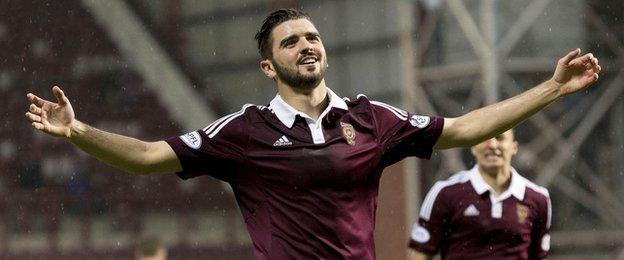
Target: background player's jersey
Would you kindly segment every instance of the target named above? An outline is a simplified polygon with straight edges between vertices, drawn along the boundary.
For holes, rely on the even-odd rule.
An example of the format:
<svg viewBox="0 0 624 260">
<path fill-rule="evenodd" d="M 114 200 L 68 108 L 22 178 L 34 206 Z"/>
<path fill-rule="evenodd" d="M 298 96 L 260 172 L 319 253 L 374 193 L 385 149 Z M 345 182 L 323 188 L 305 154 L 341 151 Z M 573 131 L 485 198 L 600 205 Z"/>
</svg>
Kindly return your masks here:
<svg viewBox="0 0 624 260">
<path fill-rule="evenodd" d="M 297 111 L 286 103 L 278 96 L 267 106 L 246 105 L 241 111 L 222 118 L 203 129 L 167 140 L 178 156 L 183 168 L 179 176 L 184 179 L 202 175 L 209 175 L 229 183 L 232 187 L 254 245 L 254 254 L 257 259 L 345 258 L 350 259 L 374 259 L 373 232 L 377 193 L 380 176 L 384 168 L 410 155 L 428 159 L 443 127 L 443 118 L 412 115 L 383 103 L 368 100 L 365 96 L 360 96 L 354 101 L 343 101 L 329 89 L 330 101 L 329 106 L 316 121 Z"/>
<path fill-rule="evenodd" d="M 535 185 L 512 169 L 511 183 L 507 191 L 496 197 L 490 187 L 480 176 L 477 165 L 470 170 L 459 172 L 447 180 L 437 182 L 428 193 L 421 207 L 420 216 L 412 231 L 410 247 L 416 250 L 430 254 L 441 253 L 442 259 L 542 259 L 546 257 L 550 246 L 549 230 L 551 221 L 551 206 L 548 192 L 545 188 Z"/>
</svg>

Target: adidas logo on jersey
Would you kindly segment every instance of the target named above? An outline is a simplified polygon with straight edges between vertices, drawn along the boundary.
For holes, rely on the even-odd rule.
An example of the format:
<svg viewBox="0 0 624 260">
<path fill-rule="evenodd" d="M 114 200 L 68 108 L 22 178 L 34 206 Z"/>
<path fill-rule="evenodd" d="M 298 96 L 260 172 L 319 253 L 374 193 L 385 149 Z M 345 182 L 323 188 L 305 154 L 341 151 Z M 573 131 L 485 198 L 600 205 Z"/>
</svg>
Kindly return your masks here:
<svg viewBox="0 0 624 260">
<path fill-rule="evenodd" d="M 467 207 L 463 214 L 465 216 L 478 216 L 480 212 L 478 210 L 475 206 L 471 204 L 469 207 Z"/>
<path fill-rule="evenodd" d="M 282 137 L 278 139 L 278 140 L 274 142 L 273 146 L 279 147 L 277 146 L 283 146 L 292 145 L 292 142 L 285 137 L 287 136 L 282 136 Z"/>
</svg>

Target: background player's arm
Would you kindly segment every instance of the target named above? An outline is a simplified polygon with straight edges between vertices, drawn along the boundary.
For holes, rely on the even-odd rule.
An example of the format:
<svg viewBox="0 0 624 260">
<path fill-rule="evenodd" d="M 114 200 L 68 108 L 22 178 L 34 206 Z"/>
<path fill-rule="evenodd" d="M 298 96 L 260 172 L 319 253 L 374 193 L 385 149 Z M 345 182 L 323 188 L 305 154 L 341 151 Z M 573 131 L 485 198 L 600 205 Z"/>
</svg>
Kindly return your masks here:
<svg viewBox="0 0 624 260">
<path fill-rule="evenodd" d="M 410 260 L 423 259 L 431 259 L 440 252 L 440 246 L 447 243 L 447 240 L 450 233 L 449 224 L 451 221 L 451 217 L 454 211 L 453 207 L 450 203 L 442 182 L 436 182 L 432 188 L 427 193 L 420 209 L 419 218 L 412 229 L 408 246 L 410 253 Z"/>
<path fill-rule="evenodd" d="M 529 259 L 547 259 L 550 246 L 550 219 L 552 216 L 551 208 L 552 210 L 551 201 L 549 196 L 546 192 L 546 199 L 542 203 L 538 203 L 538 211 L 537 215 L 538 217 L 534 219 L 533 223 L 533 227 L 531 231 L 531 242 L 529 246 Z"/>
<path fill-rule="evenodd" d="M 416 250 L 410 249 L 409 258 L 411 260 L 429 260 L 433 259 L 433 255 L 427 254 Z"/>
<path fill-rule="evenodd" d="M 182 170 L 180 163 L 171 147 L 165 141 L 148 142 L 99 130 L 75 119 L 74 111 L 68 99 L 60 88 L 55 86 L 52 91 L 57 100 L 57 104 L 40 98 L 29 92 L 27 97 L 31 104 L 26 115 L 35 129 L 53 136 L 65 138 L 89 154 L 110 165 L 133 173 L 144 174 L 155 172 L 177 172 Z"/>
<path fill-rule="evenodd" d="M 434 148 L 439 149 L 444 149 L 456 147 L 469 147 L 503 132 L 511 128 L 529 117 L 559 98 L 586 88 L 597 80 L 601 69 L 596 58 L 590 53 L 578 57 L 581 49 L 576 49 L 559 60 L 552 78 L 521 94 L 495 104 L 478 109 L 456 118 L 446 118 L 442 133 Z"/>
</svg>

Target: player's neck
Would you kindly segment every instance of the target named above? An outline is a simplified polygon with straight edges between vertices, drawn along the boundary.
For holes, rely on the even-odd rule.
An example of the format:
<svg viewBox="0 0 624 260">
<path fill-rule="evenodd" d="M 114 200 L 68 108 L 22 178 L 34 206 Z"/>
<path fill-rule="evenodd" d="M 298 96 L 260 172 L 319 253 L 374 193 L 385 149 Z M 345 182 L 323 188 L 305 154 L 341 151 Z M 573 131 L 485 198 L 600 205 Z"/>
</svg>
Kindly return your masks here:
<svg viewBox="0 0 624 260">
<path fill-rule="evenodd" d="M 317 85 L 317 86 L 309 90 L 302 90 L 291 87 L 287 85 L 278 84 L 278 92 L 282 99 L 291 106 L 299 111 L 304 113 L 314 119 L 317 120 L 328 105 L 329 101 L 328 94 L 324 79 Z"/>
<path fill-rule="evenodd" d="M 497 196 L 501 195 L 504 192 L 509 188 L 511 181 L 511 166 L 507 165 L 499 168 L 485 168 L 479 167 L 480 174 L 486 183 L 495 191 Z"/>
</svg>

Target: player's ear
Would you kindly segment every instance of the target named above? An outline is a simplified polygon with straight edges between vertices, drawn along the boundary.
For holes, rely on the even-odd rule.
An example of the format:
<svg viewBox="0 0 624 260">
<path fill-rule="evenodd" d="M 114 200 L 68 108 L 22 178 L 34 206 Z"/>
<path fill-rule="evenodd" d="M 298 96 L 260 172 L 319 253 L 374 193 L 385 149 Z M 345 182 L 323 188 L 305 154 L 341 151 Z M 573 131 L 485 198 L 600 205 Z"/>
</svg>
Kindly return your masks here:
<svg viewBox="0 0 624 260">
<path fill-rule="evenodd" d="M 274 78 L 276 74 L 276 72 L 272 63 L 269 59 L 264 59 L 260 61 L 260 68 L 265 75 L 269 78 Z"/>
<path fill-rule="evenodd" d="M 514 140 L 512 146 L 512 155 L 516 155 L 519 149 L 519 144 L 518 142 Z"/>
<path fill-rule="evenodd" d="M 471 153 L 474 157 L 476 157 L 476 153 L 475 149 L 476 145 L 474 147 L 473 145 L 470 149 Z"/>
</svg>

